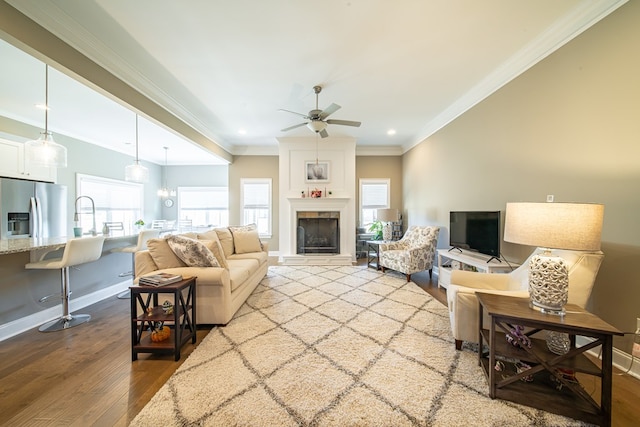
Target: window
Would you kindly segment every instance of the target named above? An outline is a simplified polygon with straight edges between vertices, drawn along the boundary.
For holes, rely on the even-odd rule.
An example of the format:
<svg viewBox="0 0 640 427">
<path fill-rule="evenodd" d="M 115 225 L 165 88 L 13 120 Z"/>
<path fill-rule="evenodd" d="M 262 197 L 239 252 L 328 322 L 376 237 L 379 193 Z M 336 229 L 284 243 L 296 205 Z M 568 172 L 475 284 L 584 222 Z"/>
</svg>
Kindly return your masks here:
<svg viewBox="0 0 640 427">
<path fill-rule="evenodd" d="M 377 209 L 389 208 L 390 200 L 390 179 L 360 179 L 360 226 L 367 226 L 376 221 Z"/>
<path fill-rule="evenodd" d="M 228 187 L 178 187 L 178 217 L 180 220 L 191 219 L 194 227 L 210 227 L 229 226 L 228 191 Z"/>
<path fill-rule="evenodd" d="M 271 200 L 272 180 L 268 178 L 258 178 L 248 179 L 241 179 L 241 208 L 242 212 L 243 224 L 249 224 L 253 223 L 257 224 L 259 234 L 263 237 L 271 237 Z"/>
<path fill-rule="evenodd" d="M 104 222 L 122 222 L 126 231 L 132 231 L 134 222 L 143 217 L 143 193 L 144 189 L 142 184 L 117 180 L 89 175 L 77 174 L 76 185 L 78 197 L 83 196 L 91 197 L 95 204 L 95 217 L 97 232 L 101 231 Z M 86 232 L 93 227 L 92 206 L 90 201 L 83 197 L 75 201 L 79 225 Z"/>
</svg>

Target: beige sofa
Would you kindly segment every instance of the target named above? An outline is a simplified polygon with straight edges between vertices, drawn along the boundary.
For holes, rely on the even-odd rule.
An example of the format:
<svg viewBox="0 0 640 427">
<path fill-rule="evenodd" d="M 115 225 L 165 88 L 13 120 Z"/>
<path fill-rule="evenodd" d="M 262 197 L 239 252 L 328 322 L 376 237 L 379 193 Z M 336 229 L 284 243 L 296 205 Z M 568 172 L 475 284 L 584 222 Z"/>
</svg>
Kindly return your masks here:
<svg viewBox="0 0 640 427">
<path fill-rule="evenodd" d="M 147 242 L 147 250 L 136 252 L 134 284 L 142 276 L 163 272 L 179 274 L 184 277 L 197 276 L 196 297 L 196 324 L 225 324 L 229 321 L 267 273 L 268 267 L 268 245 L 259 240 L 257 230 L 251 226 L 234 227 L 216 228 L 203 233 L 188 233 L 156 239 L 152 239 Z M 195 248 L 195 256 L 184 253 L 184 243 L 191 249 Z M 220 266 L 206 266 L 209 261 Z M 202 250 L 203 244 L 208 250 Z M 211 254 L 215 256 L 213 260 Z"/>
</svg>

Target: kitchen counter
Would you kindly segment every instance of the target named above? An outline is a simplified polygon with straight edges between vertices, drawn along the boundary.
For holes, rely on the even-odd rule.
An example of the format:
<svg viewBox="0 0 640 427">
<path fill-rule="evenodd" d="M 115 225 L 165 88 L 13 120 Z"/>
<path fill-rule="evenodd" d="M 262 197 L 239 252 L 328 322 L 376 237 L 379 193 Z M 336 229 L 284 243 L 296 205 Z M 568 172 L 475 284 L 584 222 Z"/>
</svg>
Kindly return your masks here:
<svg viewBox="0 0 640 427">
<path fill-rule="evenodd" d="M 0 240 L 0 255 L 1 255 L 45 249 L 54 250 L 65 246 L 68 240 L 73 239 L 70 237 L 57 237 L 53 238 L 28 238 L 6 239 Z M 122 235 L 110 235 L 106 237 L 105 241 L 111 241 L 127 239 L 137 237 L 137 232 L 136 234 Z"/>
</svg>

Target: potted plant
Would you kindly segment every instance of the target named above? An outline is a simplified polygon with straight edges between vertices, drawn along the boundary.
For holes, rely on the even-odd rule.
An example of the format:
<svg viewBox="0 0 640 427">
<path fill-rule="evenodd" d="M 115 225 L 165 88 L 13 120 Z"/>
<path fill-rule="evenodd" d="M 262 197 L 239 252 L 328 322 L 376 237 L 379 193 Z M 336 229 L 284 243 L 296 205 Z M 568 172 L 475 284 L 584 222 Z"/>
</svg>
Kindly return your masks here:
<svg viewBox="0 0 640 427">
<path fill-rule="evenodd" d="M 139 219 L 133 224 L 139 229 L 141 229 L 145 224 L 143 220 L 144 219 Z"/>
<path fill-rule="evenodd" d="M 374 233 L 373 240 L 382 240 L 383 234 L 383 223 L 380 221 L 375 221 L 375 222 L 371 224 L 368 230 L 369 232 Z"/>
</svg>

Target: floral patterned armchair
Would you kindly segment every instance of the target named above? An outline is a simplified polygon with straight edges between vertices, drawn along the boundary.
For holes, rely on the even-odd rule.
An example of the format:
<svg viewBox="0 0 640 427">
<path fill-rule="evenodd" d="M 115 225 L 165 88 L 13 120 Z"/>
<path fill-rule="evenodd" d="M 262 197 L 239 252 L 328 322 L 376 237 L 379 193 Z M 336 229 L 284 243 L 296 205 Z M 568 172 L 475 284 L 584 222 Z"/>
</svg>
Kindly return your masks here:
<svg viewBox="0 0 640 427">
<path fill-rule="evenodd" d="M 386 268 L 406 274 L 407 281 L 410 281 L 411 274 L 422 271 L 429 270 L 430 278 L 432 275 L 432 270 L 440 227 L 434 226 L 411 226 L 400 240 L 394 242 L 382 243 L 379 247 L 379 260 L 383 273 Z"/>
</svg>

